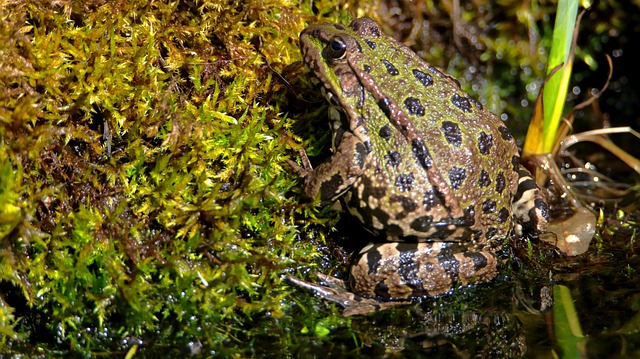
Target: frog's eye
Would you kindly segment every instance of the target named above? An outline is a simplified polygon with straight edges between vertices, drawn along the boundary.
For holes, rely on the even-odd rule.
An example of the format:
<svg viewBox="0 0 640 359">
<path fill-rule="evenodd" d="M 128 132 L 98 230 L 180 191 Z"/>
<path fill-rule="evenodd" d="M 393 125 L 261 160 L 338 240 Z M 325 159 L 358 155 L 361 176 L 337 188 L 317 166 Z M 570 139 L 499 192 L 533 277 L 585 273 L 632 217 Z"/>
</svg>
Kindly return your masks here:
<svg viewBox="0 0 640 359">
<path fill-rule="evenodd" d="M 330 40 L 324 50 L 324 54 L 326 58 L 331 59 L 339 59 L 345 56 L 346 50 L 346 44 L 344 40 L 339 36 L 333 36 Z"/>
</svg>

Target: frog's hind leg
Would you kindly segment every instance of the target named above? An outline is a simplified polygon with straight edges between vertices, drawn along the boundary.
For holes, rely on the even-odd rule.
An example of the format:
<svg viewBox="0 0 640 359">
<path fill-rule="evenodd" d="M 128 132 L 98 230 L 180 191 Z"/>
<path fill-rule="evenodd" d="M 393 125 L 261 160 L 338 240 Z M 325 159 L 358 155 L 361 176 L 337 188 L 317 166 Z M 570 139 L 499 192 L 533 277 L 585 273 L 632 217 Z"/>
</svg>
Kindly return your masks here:
<svg viewBox="0 0 640 359">
<path fill-rule="evenodd" d="M 423 243 L 392 243 L 370 244 L 361 251 L 361 255 L 357 263 L 352 266 L 349 281 L 349 285 L 354 292 L 365 297 L 371 297 L 392 300 L 439 295 L 451 292 L 454 288 L 491 280 L 496 274 L 499 261 L 494 253 L 486 251 L 467 251 L 457 243 L 425 242 Z"/>
<path fill-rule="evenodd" d="M 519 178 L 517 190 L 512 202 L 512 211 L 516 224 L 514 227 L 516 234 L 522 236 L 524 231 L 535 236 L 542 232 L 547 228 L 549 221 L 549 208 L 540 189 L 529 171 L 521 165 L 518 171 Z"/>
</svg>

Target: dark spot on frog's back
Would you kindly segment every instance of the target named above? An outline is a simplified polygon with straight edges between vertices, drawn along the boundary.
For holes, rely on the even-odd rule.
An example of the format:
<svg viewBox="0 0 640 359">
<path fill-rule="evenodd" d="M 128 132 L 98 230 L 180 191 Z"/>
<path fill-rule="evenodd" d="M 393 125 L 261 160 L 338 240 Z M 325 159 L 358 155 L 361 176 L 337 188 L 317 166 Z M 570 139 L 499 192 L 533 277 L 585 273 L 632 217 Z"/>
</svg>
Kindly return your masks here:
<svg viewBox="0 0 640 359">
<path fill-rule="evenodd" d="M 495 212 L 496 208 L 496 202 L 492 200 L 488 199 L 482 203 L 482 211 L 485 213 L 491 213 Z"/>
<path fill-rule="evenodd" d="M 385 125 L 380 128 L 379 133 L 380 137 L 386 141 L 387 141 L 391 138 L 392 134 L 392 132 L 388 124 L 386 125 Z"/>
<path fill-rule="evenodd" d="M 411 143 L 412 145 L 412 151 L 416 160 L 425 170 L 429 170 L 432 165 L 432 159 L 427 148 L 426 147 L 422 139 L 413 139 Z"/>
<path fill-rule="evenodd" d="M 498 221 L 499 223 L 503 223 L 508 219 L 510 215 L 509 210 L 503 207 L 503 208 L 500 209 L 498 216 Z"/>
<path fill-rule="evenodd" d="M 384 65 L 387 71 L 391 76 L 395 76 L 399 74 L 398 70 L 397 69 L 392 63 L 387 60 L 384 59 L 380 61 L 384 64 Z"/>
<path fill-rule="evenodd" d="M 400 164 L 402 157 L 397 151 L 390 150 L 386 156 L 384 157 L 388 160 L 387 163 L 389 166 L 396 167 Z"/>
<path fill-rule="evenodd" d="M 459 127 L 456 123 L 449 121 L 443 121 L 441 129 L 447 141 L 451 144 L 457 147 L 460 147 L 462 140 L 462 135 Z"/>
<path fill-rule="evenodd" d="M 378 105 L 383 112 L 387 118 L 391 118 L 390 107 L 390 101 L 388 97 L 384 97 L 378 101 Z"/>
<path fill-rule="evenodd" d="M 516 172 L 518 172 L 520 167 L 520 157 L 517 155 L 513 155 L 511 161 L 513 166 L 513 170 Z"/>
<path fill-rule="evenodd" d="M 485 155 L 489 154 L 493 144 L 493 138 L 491 134 L 487 134 L 484 131 L 480 133 L 478 140 L 478 144 L 479 150 L 481 154 Z"/>
<path fill-rule="evenodd" d="M 458 94 L 454 94 L 451 99 L 451 101 L 453 104 L 464 112 L 470 112 L 472 111 L 472 107 L 470 102 L 468 98 L 466 97 L 461 96 Z"/>
<path fill-rule="evenodd" d="M 371 71 L 371 67 L 368 65 L 364 65 L 363 67 L 363 71 L 367 73 L 370 73 Z"/>
<path fill-rule="evenodd" d="M 501 194 L 504 189 L 506 185 L 506 180 L 504 175 L 501 171 L 496 178 L 496 189 L 497 193 Z"/>
<path fill-rule="evenodd" d="M 414 176 L 413 173 L 409 173 L 405 174 L 401 174 L 396 177 L 395 184 L 399 191 L 404 192 L 409 191 L 413 189 Z"/>
<path fill-rule="evenodd" d="M 489 174 L 486 170 L 482 169 L 478 180 L 478 185 L 481 187 L 486 187 L 490 185 L 491 184 L 491 180 Z"/>
<path fill-rule="evenodd" d="M 449 172 L 449 178 L 452 188 L 455 190 L 459 189 L 462 185 L 463 182 L 466 177 L 466 172 L 464 168 L 456 167 L 452 167 L 450 171 Z"/>
<path fill-rule="evenodd" d="M 344 31 L 345 29 L 345 27 L 339 24 L 333 24 L 334 28 L 339 29 L 337 30 Z"/>
<path fill-rule="evenodd" d="M 421 103 L 419 99 L 412 97 L 407 97 L 404 102 L 405 106 L 405 107 L 410 114 L 420 117 L 424 116 L 425 112 L 424 106 Z"/>
<path fill-rule="evenodd" d="M 375 42 L 370 40 L 364 39 L 366 40 L 364 40 L 367 45 L 373 50 L 375 50 L 377 46 Z"/>
<path fill-rule="evenodd" d="M 500 126 L 499 128 L 498 126 L 498 130 L 501 134 L 501 136 L 504 140 L 508 141 L 512 139 L 512 136 L 509 131 L 505 126 Z"/>
<path fill-rule="evenodd" d="M 416 69 L 415 68 L 412 72 L 415 78 L 427 88 L 433 85 L 433 79 L 431 75 Z"/>
<path fill-rule="evenodd" d="M 329 200 L 332 196 L 336 194 L 343 183 L 343 179 L 340 175 L 336 174 L 331 177 L 331 179 L 322 183 L 320 189 L 320 197 L 321 201 Z"/>
</svg>

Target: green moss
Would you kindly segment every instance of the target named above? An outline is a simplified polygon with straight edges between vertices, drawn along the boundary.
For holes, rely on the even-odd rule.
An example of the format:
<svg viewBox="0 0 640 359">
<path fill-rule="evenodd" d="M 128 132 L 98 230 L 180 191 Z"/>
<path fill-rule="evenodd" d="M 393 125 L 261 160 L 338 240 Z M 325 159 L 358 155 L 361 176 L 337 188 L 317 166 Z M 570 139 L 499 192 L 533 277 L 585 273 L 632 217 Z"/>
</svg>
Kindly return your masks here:
<svg viewBox="0 0 640 359">
<path fill-rule="evenodd" d="M 178 353 L 191 343 L 201 343 L 206 352 L 251 352 L 244 343 L 283 332 L 276 324 L 291 303 L 286 299 L 290 289 L 280 284 L 282 271 L 319 257 L 311 243 L 298 244 L 298 216 L 303 213 L 290 193 L 298 180 L 285 163 L 300 142 L 291 131 L 293 120 L 282 113 L 286 88 L 275 71 L 299 59 L 295 35 L 311 20 L 310 11 L 277 1 L 249 3 L 239 7 L 211 2 L 121 2 L 52 4 L 15 2 L 1 9 L 3 62 L 0 113 L 0 238 L 2 242 L 0 316 L 1 351 L 51 354 L 69 350 L 82 353 L 116 353 L 138 342 Z M 279 341 L 280 349 L 290 343 Z"/>
</svg>

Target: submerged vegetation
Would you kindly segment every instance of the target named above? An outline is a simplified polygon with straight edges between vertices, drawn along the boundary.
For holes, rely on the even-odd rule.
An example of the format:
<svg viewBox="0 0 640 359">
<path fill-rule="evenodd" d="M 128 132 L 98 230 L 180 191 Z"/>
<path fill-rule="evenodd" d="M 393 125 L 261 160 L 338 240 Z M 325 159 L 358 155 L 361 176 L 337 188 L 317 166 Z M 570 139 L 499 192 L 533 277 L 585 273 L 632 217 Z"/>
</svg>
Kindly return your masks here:
<svg viewBox="0 0 640 359">
<path fill-rule="evenodd" d="M 110 1 L 0 1 L 0 353 L 52 356 L 74 353 L 84 355 L 183 355 L 188 354 L 258 356 L 268 353 L 298 354 L 363 351 L 373 354 L 402 348 L 395 325 L 415 329 L 420 322 L 403 311 L 380 314 L 384 320 L 396 315 L 394 325 L 379 329 L 365 319 L 343 319 L 337 310 L 283 283 L 282 273 L 299 273 L 331 263 L 332 267 L 349 255 L 331 244 L 343 234 L 332 235 L 331 228 L 343 228 L 332 210 L 298 204 L 298 178 L 286 163 L 302 147 L 312 154 L 322 153 L 328 137 L 324 111 L 307 112 L 308 107 L 321 107 L 300 72 L 297 34 L 309 24 L 324 21 L 347 23 L 355 16 L 375 15 L 372 5 L 333 1 L 300 4 L 274 0 L 247 2 L 240 5 L 215 1 L 148 2 Z M 406 4 L 385 22 L 400 38 L 430 51 L 421 54 L 460 77 L 464 86 L 506 119 L 523 119 L 531 109 L 521 105 L 536 98 L 536 86 L 544 76 L 544 47 L 550 37 L 549 15 L 555 7 L 504 8 L 494 13 L 464 8 L 451 21 L 408 27 L 407 15 L 423 14 Z M 634 253 L 637 216 L 619 214 L 597 238 L 597 258 L 614 229 L 631 237 L 623 253 Z M 474 311 L 482 305 L 463 292 L 459 298 L 442 298 L 430 306 Z M 521 324 L 511 315 L 499 315 L 506 324 L 502 334 L 520 336 Z M 638 278 L 635 255 L 623 275 L 629 283 Z M 444 5 L 430 10 L 427 20 L 455 13 Z M 506 20 L 515 13 L 522 15 L 517 24 Z M 511 120 L 509 127 L 523 129 L 527 125 Z M 391 2 L 381 5 L 381 13 L 394 6 Z M 482 31 L 483 20 L 496 25 Z M 508 291 L 508 282 L 496 285 Z M 547 270 L 531 270 L 546 276 Z M 478 297 L 492 295 L 479 290 Z"/>
</svg>

